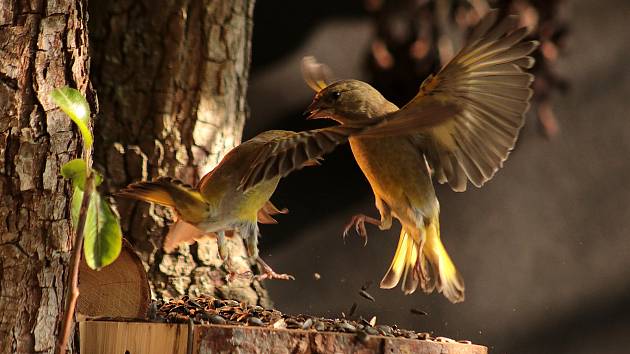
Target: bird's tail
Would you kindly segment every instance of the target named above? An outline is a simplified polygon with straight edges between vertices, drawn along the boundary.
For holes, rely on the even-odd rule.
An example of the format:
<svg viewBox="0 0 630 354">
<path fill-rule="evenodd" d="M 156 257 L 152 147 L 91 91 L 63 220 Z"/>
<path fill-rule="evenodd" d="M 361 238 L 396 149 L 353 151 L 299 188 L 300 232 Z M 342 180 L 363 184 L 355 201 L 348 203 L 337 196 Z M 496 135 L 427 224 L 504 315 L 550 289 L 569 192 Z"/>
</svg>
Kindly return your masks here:
<svg viewBox="0 0 630 354">
<path fill-rule="evenodd" d="M 390 267 L 380 284 L 381 288 L 394 288 L 403 279 L 402 289 L 405 294 L 411 294 L 420 286 L 424 292 L 429 293 L 436 289 L 453 303 L 464 301 L 464 283 L 440 240 L 438 216 L 434 216 L 418 233 L 409 232 L 403 225 L 400 236 L 398 246 Z M 427 262 L 431 265 L 433 275 L 428 272 Z M 414 234 L 419 235 L 414 238 Z"/>
<path fill-rule="evenodd" d="M 187 222 L 192 223 L 203 221 L 207 214 L 208 206 L 203 197 L 196 190 L 180 181 L 166 177 L 162 177 L 151 181 L 145 181 L 131 184 L 125 188 L 116 193 L 116 195 L 161 205 L 173 208 L 176 213 Z"/>
<path fill-rule="evenodd" d="M 439 222 L 437 215 L 431 221 L 426 230 L 426 240 L 423 250 L 423 254 L 431 265 L 433 272 L 435 286 L 438 292 L 442 293 L 449 300 L 454 303 L 460 302 L 464 300 L 464 295 L 465 287 L 463 279 L 457 270 L 440 239 Z"/>
</svg>

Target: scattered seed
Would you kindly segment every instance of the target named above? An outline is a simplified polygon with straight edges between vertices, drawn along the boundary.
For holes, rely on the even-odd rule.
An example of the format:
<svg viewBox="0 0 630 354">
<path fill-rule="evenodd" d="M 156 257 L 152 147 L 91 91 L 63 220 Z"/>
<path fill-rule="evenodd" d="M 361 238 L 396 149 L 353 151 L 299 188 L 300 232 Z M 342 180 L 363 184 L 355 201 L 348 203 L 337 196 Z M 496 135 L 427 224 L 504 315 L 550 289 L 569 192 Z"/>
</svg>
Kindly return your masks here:
<svg viewBox="0 0 630 354">
<path fill-rule="evenodd" d="M 363 290 L 359 291 L 359 295 L 368 300 L 375 302 L 375 298 L 365 290 L 361 289 Z"/>
<path fill-rule="evenodd" d="M 227 323 L 226 319 L 219 315 L 213 315 L 209 317 L 210 323 L 222 325 Z"/>
<path fill-rule="evenodd" d="M 203 308 L 203 306 L 197 302 L 193 300 L 190 300 L 188 303 L 197 308 Z"/>
<path fill-rule="evenodd" d="M 407 330 L 402 330 L 401 333 L 404 337 L 411 339 L 417 339 L 418 337 L 418 336 L 415 332 Z"/>
<path fill-rule="evenodd" d="M 420 339 L 427 339 L 431 337 L 429 333 L 425 332 L 418 332 L 417 334 Z"/>
<path fill-rule="evenodd" d="M 313 320 L 310 318 L 309 318 L 303 323 L 302 328 L 303 329 L 305 330 L 310 329 L 313 324 Z"/>
<path fill-rule="evenodd" d="M 183 305 L 179 305 L 171 309 L 171 312 L 176 312 L 182 314 L 188 315 L 190 314 L 190 310 L 184 306 Z"/>
<path fill-rule="evenodd" d="M 321 279 L 321 275 L 320 274 L 316 272 L 316 273 L 313 274 L 313 276 L 315 280 L 319 280 Z"/>
<path fill-rule="evenodd" d="M 264 326 L 264 324 L 262 320 L 260 318 L 256 317 L 250 317 L 248 320 L 248 324 L 252 325 L 253 326 Z"/>
<path fill-rule="evenodd" d="M 338 327 L 348 332 L 354 332 L 356 331 L 356 327 L 344 321 L 339 323 Z"/>
<path fill-rule="evenodd" d="M 285 318 L 285 322 L 287 326 L 287 328 L 301 328 L 303 324 L 299 321 L 289 318 Z"/>
<path fill-rule="evenodd" d="M 410 312 L 413 314 L 420 315 L 428 315 L 428 313 L 422 310 L 413 308 L 411 310 L 410 308 Z"/>
<path fill-rule="evenodd" d="M 391 327 L 386 325 L 379 325 L 375 327 L 380 333 L 387 336 L 391 336 L 393 335 L 393 331 Z"/>
<path fill-rule="evenodd" d="M 274 323 L 273 324 L 273 328 L 278 329 L 286 329 L 287 327 L 286 322 L 282 318 L 280 319 Z"/>
<path fill-rule="evenodd" d="M 314 327 L 317 331 L 324 331 L 325 329 L 325 325 L 324 323 L 320 321 L 316 321 Z"/>
<path fill-rule="evenodd" d="M 456 342 L 460 343 L 465 344 L 471 344 L 473 343 L 469 340 L 459 340 Z"/>
<path fill-rule="evenodd" d="M 378 335 L 381 333 L 378 330 L 373 327 L 366 326 L 364 329 L 364 330 L 367 334 L 374 335 Z"/>
<path fill-rule="evenodd" d="M 348 317 L 352 317 L 357 309 L 358 308 L 358 304 L 356 303 L 357 302 L 353 303 L 348 313 Z"/>
<path fill-rule="evenodd" d="M 361 317 L 357 321 L 350 319 L 357 314 L 358 303 L 353 303 L 347 314 L 349 318 L 331 319 L 310 316 L 301 314 L 295 315 L 288 315 L 273 309 L 266 309 L 261 306 L 248 304 L 233 300 L 223 300 L 210 296 L 203 295 L 197 298 L 184 297 L 180 299 L 168 301 L 156 301 L 151 304 L 154 310 L 153 320 L 168 323 L 187 323 L 192 320 L 196 324 L 206 323 L 224 325 L 243 325 L 274 328 L 274 329 L 283 328 L 350 333 L 355 333 L 358 341 L 365 343 L 369 336 L 383 335 L 390 337 L 400 337 L 414 339 L 434 340 L 429 333 L 418 333 L 393 326 L 376 325 L 376 315 L 369 321 Z M 373 297 L 366 292 L 370 283 L 366 283 L 362 289 L 361 296 L 369 300 L 374 301 Z M 425 311 L 414 309 L 409 309 L 413 314 L 426 315 Z M 436 341 L 445 342 L 454 341 L 443 337 L 437 337 Z M 465 340 L 460 343 L 471 343 Z"/>
</svg>

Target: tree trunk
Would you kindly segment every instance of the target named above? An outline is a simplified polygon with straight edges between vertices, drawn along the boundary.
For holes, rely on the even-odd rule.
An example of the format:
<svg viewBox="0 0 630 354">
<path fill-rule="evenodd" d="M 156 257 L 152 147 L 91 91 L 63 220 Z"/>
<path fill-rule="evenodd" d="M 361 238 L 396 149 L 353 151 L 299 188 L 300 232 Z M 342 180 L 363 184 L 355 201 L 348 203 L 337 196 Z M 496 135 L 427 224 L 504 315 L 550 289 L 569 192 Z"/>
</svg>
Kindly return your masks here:
<svg viewBox="0 0 630 354">
<path fill-rule="evenodd" d="M 55 88 L 67 85 L 77 88 L 94 102 L 88 76 L 89 68 L 86 7 L 82 1 L 0 1 L 0 156 L 0 314 L 0 353 L 53 352 L 66 298 L 65 280 L 68 274 L 70 253 L 73 242 L 69 213 L 70 191 L 69 184 L 60 177 L 60 165 L 80 155 L 79 135 L 69 118 L 52 104 L 48 94 Z"/>
<path fill-rule="evenodd" d="M 193 185 L 220 160 L 224 154 L 239 143 L 247 111 L 245 97 L 249 69 L 252 26 L 253 0 L 163 0 L 157 5 L 151 1 L 122 0 L 116 1 L 90 1 L 93 67 L 92 75 L 101 103 L 101 114 L 96 124 L 96 147 L 95 164 L 103 170 L 108 192 L 114 192 L 132 182 L 163 176 L 173 176 Z M 135 247 L 147 265 L 154 297 L 171 298 L 186 294 L 197 295 L 201 293 L 240 299 L 252 303 L 269 304 L 266 292 L 259 283 L 245 278 L 226 284 L 224 263 L 219 259 L 215 240 L 207 240 L 191 246 L 181 246 L 178 252 L 166 254 L 161 250 L 162 240 L 171 221 L 169 213 L 165 209 L 119 198 L 118 203 L 124 235 Z M 250 270 L 241 238 L 232 238 L 233 266 L 243 271 Z"/>
</svg>

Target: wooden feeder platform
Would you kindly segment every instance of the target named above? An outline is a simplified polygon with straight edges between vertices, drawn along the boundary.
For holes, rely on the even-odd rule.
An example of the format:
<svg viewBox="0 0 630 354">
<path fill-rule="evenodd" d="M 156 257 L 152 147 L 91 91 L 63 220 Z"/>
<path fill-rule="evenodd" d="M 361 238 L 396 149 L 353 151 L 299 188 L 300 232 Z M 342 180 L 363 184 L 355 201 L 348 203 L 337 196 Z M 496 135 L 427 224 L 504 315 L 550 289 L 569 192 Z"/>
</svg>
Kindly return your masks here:
<svg viewBox="0 0 630 354">
<path fill-rule="evenodd" d="M 378 336 L 371 336 L 361 339 L 354 334 L 329 332 L 321 332 L 313 330 L 263 328 L 250 326 L 216 325 L 211 324 L 199 325 L 167 323 L 132 322 L 93 320 L 86 320 L 79 323 L 80 335 L 80 352 L 94 354 L 193 354 L 236 353 L 249 354 L 318 353 L 399 354 L 415 353 L 422 354 L 487 354 L 487 348 L 483 346 L 438 340 L 424 340 Z"/>
<path fill-rule="evenodd" d="M 428 333 L 418 333 L 393 326 L 377 325 L 374 317 L 372 321 L 347 318 L 331 319 L 307 315 L 288 315 L 276 310 L 233 300 L 225 300 L 203 295 L 194 299 L 187 296 L 165 302 L 151 302 L 148 281 L 142 263 L 129 244 L 125 242 L 121 256 L 111 265 L 97 273 L 82 262 L 80 270 L 80 285 L 81 293 L 78 300 L 80 343 L 80 353 L 85 354 L 178 354 L 235 353 L 246 354 L 323 353 L 391 354 L 402 353 L 437 354 L 487 354 L 486 347 L 439 337 L 434 338 Z"/>
</svg>

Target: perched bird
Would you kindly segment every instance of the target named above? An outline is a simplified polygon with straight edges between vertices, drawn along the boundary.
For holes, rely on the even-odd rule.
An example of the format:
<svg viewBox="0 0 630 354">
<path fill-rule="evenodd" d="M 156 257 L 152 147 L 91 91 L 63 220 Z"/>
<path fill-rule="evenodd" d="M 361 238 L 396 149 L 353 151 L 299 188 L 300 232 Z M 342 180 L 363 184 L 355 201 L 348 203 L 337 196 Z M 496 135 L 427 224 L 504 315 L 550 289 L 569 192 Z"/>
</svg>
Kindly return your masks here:
<svg viewBox="0 0 630 354">
<path fill-rule="evenodd" d="M 436 289 L 452 302 L 464 301 L 464 282 L 440 240 L 439 217 L 440 208 L 432 182 L 432 176 L 440 183 L 448 183 L 454 191 L 465 191 L 468 180 L 478 188 L 492 178 L 513 148 L 529 105 L 533 76 L 524 71 L 535 63 L 529 55 L 539 44 L 535 41 L 522 42 L 527 33 L 525 28 L 517 28 L 517 17 L 509 16 L 498 22 L 498 12 L 490 11 L 478 24 L 465 45 L 437 74 L 429 76 L 422 84 L 417 95 L 400 109 L 367 83 L 355 80 L 342 80 L 327 84 L 326 79 L 321 77 L 326 70 L 308 58 L 304 64 L 305 81 L 317 92 L 307 111 L 310 118 L 330 118 L 340 123 L 339 128 L 368 120 L 387 120 L 397 122 L 432 121 L 419 131 L 408 131 L 408 135 L 388 135 L 388 127 L 398 127 L 393 124 L 352 136 L 349 140 L 354 157 L 372 187 L 380 220 L 361 214 L 355 215 L 344 231 L 344 237 L 352 226 L 367 240 L 365 222 L 376 225 L 382 230 L 390 229 L 394 217 L 402 224 L 398 245 L 390 267 L 380 284 L 381 288 L 393 288 L 402 280 L 402 289 L 406 295 L 412 293 L 419 287 L 428 294 Z M 254 171 L 267 169 L 266 164 L 274 158 L 261 158 L 251 167 Z M 436 107 L 449 107 L 450 114 L 443 109 L 440 116 L 429 114 Z M 272 178 L 274 173 L 267 173 L 264 178 L 258 174 L 250 183 Z"/>
<path fill-rule="evenodd" d="M 168 253 L 181 243 L 191 243 L 203 237 L 216 236 L 220 255 L 224 259 L 229 259 L 224 240 L 227 232 L 238 230 L 245 243 L 248 255 L 261 266 L 263 273 L 259 278 L 291 279 L 288 274 L 278 274 L 259 257 L 258 250 L 259 223 L 275 223 L 273 215 L 287 211 L 278 210 L 269 200 L 276 188 L 280 178 L 292 171 L 308 165 L 315 165 L 320 157 L 342 143 L 346 142 L 349 136 L 370 130 L 386 129 L 389 133 L 405 132 L 423 128 L 429 120 L 402 121 L 391 127 L 386 118 L 379 120 L 367 120 L 345 125 L 307 131 L 298 133 L 290 131 L 274 130 L 264 132 L 232 149 L 213 170 L 205 175 L 194 188 L 174 179 L 166 177 L 131 184 L 117 193 L 117 195 L 170 207 L 174 211 L 176 222 L 171 226 L 162 246 Z M 434 116 L 445 116 L 452 113 L 447 106 L 437 105 L 430 110 Z M 251 168 L 260 159 L 271 154 L 275 157 L 266 160 L 265 168 L 256 170 Z M 262 176 L 257 183 L 250 183 L 250 177 Z"/>
</svg>

